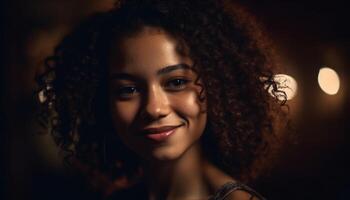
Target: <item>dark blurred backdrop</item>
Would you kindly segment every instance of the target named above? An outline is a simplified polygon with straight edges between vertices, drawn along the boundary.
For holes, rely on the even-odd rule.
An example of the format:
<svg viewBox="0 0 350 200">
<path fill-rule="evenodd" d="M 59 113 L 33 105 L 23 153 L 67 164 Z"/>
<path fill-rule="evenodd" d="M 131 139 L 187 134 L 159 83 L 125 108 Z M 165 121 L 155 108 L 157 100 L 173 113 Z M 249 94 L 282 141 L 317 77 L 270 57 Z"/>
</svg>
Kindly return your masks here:
<svg viewBox="0 0 350 200">
<path fill-rule="evenodd" d="M 278 0 L 244 0 L 238 1 L 252 12 L 264 27 L 276 48 L 284 74 L 294 77 L 298 84 L 297 96 L 288 101 L 295 131 L 288 142 L 283 146 L 281 154 L 272 173 L 258 181 L 256 188 L 270 200 L 334 199 L 339 200 L 350 199 L 349 147 L 350 89 L 350 30 L 349 25 L 350 15 L 344 2 L 337 0 L 323 2 L 314 0 L 304 1 L 298 0 L 276 1 Z M 80 178 L 65 172 L 58 151 L 51 138 L 33 119 L 36 106 L 33 100 L 33 93 L 36 89 L 34 77 L 43 71 L 44 58 L 52 53 L 54 47 L 67 32 L 83 18 L 94 12 L 107 10 L 113 6 L 114 0 L 10 0 L 2 2 L 1 35 L 1 111 L 0 120 L 2 136 L 1 141 L 1 199 L 73 199 L 78 198 L 93 199 L 93 193 L 87 189 Z M 336 95 L 328 95 L 320 89 L 317 79 L 320 68 L 328 66 L 337 72 L 340 80 L 340 89 Z"/>
</svg>

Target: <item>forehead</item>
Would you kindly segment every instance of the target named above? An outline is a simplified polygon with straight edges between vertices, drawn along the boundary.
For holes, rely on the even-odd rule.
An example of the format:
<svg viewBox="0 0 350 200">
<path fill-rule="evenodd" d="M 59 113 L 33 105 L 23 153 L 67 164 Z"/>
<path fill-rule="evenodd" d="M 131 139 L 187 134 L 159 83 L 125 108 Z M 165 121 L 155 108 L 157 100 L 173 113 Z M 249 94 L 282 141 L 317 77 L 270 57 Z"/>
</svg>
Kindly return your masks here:
<svg viewBox="0 0 350 200">
<path fill-rule="evenodd" d="M 177 41 L 171 36 L 161 29 L 146 27 L 140 32 L 129 37 L 125 37 L 120 41 L 112 43 L 109 66 L 111 72 L 123 72 L 144 75 L 153 74 L 157 71 L 165 66 L 169 66 L 183 63 L 192 66 L 192 62 L 190 58 L 185 56 L 180 55 L 177 51 Z"/>
</svg>

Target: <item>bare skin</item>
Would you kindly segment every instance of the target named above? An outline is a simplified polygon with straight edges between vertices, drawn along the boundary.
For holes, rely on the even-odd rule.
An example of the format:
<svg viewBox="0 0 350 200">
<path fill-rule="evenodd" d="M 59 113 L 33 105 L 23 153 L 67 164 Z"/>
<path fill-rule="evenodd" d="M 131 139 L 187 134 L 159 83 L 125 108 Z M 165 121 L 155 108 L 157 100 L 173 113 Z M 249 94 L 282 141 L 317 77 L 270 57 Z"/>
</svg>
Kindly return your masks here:
<svg viewBox="0 0 350 200">
<path fill-rule="evenodd" d="M 141 32 L 117 42 L 111 52 L 110 59 L 110 106 L 116 132 L 127 146 L 142 157 L 146 176 L 149 194 L 149 199 L 154 200 L 160 199 L 175 200 L 197 200 L 206 199 L 224 184 L 235 179 L 226 174 L 208 161 L 202 153 L 200 143 L 200 139 L 203 133 L 207 119 L 206 102 L 199 102 L 198 97 L 200 88 L 193 83 L 197 75 L 190 69 L 193 63 L 189 57 L 180 56 L 176 50 L 176 41 L 162 30 L 154 27 L 145 27 Z M 174 127 L 164 132 L 156 128 L 167 126 Z M 237 197 L 233 199 L 246 199 Z M 154 134 L 158 137 L 150 137 Z"/>
</svg>

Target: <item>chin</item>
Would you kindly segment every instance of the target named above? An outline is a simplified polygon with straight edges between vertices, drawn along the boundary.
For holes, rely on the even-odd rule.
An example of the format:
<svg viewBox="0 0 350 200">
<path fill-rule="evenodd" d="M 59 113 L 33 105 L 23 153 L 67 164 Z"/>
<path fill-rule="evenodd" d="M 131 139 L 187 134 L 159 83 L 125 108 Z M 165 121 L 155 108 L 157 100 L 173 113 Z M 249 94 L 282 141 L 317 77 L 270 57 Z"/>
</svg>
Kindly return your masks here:
<svg viewBox="0 0 350 200">
<path fill-rule="evenodd" d="M 152 157 L 151 159 L 155 161 L 170 161 L 175 160 L 179 158 L 184 154 L 185 150 L 181 148 L 173 147 L 160 147 L 160 148 L 153 150 L 151 157 Z"/>
</svg>

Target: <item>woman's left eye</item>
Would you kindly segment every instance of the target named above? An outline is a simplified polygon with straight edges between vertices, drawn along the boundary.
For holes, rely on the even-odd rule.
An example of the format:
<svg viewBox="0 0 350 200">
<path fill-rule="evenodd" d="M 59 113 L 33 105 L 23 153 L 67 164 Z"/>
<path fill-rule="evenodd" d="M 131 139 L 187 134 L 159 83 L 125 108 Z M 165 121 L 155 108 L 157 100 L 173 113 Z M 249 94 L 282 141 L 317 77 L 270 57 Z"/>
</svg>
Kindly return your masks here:
<svg viewBox="0 0 350 200">
<path fill-rule="evenodd" d="M 190 80 L 177 78 L 178 79 L 175 79 L 171 80 L 166 83 L 165 88 L 171 90 L 180 90 L 185 88 L 188 82 L 190 82 Z"/>
</svg>

